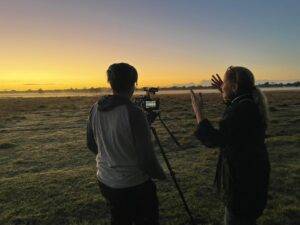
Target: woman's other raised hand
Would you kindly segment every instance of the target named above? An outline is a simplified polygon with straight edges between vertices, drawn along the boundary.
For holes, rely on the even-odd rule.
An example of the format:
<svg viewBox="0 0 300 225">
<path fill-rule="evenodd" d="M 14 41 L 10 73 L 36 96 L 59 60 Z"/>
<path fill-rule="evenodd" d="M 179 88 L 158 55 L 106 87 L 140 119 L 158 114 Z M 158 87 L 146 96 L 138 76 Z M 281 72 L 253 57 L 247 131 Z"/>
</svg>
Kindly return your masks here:
<svg viewBox="0 0 300 225">
<path fill-rule="evenodd" d="M 203 106 L 202 94 L 201 93 L 197 94 L 196 95 L 192 89 L 191 92 L 191 99 L 192 107 L 196 117 L 197 123 L 201 122 L 204 119 Z"/>
<path fill-rule="evenodd" d="M 217 73 L 216 75 L 212 75 L 211 81 L 211 85 L 215 88 L 217 88 L 222 94 L 222 88 L 223 82 L 219 75 Z"/>
</svg>

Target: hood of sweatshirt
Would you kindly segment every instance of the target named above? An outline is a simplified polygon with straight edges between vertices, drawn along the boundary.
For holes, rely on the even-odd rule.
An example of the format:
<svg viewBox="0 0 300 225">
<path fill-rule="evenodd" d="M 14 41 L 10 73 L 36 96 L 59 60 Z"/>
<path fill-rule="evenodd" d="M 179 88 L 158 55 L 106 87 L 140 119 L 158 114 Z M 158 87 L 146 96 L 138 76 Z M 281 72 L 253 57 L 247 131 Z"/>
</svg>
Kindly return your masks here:
<svg viewBox="0 0 300 225">
<path fill-rule="evenodd" d="M 131 104 L 132 102 L 131 103 L 130 99 L 120 96 L 116 95 L 106 95 L 108 96 L 103 96 L 98 102 L 98 110 L 101 111 L 108 111 L 112 110 L 116 107 L 123 105 Z"/>
</svg>

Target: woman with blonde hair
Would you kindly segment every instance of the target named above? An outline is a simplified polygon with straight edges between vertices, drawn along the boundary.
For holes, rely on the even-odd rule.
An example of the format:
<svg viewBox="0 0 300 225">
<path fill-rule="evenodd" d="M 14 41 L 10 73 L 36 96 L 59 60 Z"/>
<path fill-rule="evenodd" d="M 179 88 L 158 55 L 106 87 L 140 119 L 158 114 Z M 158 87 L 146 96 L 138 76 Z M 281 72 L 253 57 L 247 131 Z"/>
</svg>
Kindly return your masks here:
<svg viewBox="0 0 300 225">
<path fill-rule="evenodd" d="M 270 167 L 267 149 L 265 143 L 265 134 L 268 123 L 268 119 L 267 100 L 263 93 L 256 87 L 253 73 L 248 68 L 237 66 L 231 66 L 226 71 L 224 77 L 224 83 L 218 75 L 212 77 L 212 85 L 220 90 L 224 101 L 227 106 L 222 118 L 219 123 L 219 129 L 214 128 L 210 121 L 203 116 L 202 99 L 191 90 L 191 98 L 198 125 L 195 134 L 202 144 L 210 148 L 220 147 L 220 152 L 216 172 L 215 181 L 215 185 L 217 189 L 222 195 L 225 206 L 225 225 L 255 225 L 258 217 L 262 214 L 267 202 L 267 197 Z"/>
</svg>

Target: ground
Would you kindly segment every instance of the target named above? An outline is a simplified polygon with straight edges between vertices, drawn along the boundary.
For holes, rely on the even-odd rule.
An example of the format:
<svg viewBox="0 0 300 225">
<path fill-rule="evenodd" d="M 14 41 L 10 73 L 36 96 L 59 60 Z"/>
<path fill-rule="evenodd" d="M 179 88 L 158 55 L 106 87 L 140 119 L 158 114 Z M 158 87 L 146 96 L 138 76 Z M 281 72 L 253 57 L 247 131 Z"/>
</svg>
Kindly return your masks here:
<svg viewBox="0 0 300 225">
<path fill-rule="evenodd" d="M 98 97 L 62 97 L 60 98 L 23 98 L 0 99 L 0 224 L 29 225 L 62 225 L 67 224 L 76 225 L 109 224 L 109 214 L 96 182 L 95 157 L 86 149 L 86 121 L 90 106 L 96 101 Z M 154 124 L 165 148 L 169 159 L 178 179 L 193 214 L 201 224 L 223 224 L 223 206 L 212 187 L 218 150 L 205 148 L 193 136 L 193 132 L 196 126 L 188 95 L 161 96 L 162 116 L 184 147 L 183 151 L 176 147 L 159 122 Z M 292 225 L 299 224 L 300 218 L 299 190 L 300 172 L 300 91 L 282 92 L 266 92 L 270 105 L 270 123 L 267 142 L 272 169 L 268 206 L 263 216 L 259 219 L 258 224 L 265 225 Z M 160 220 L 163 225 L 171 224 L 178 225 L 188 224 L 188 218 L 169 176 L 167 181 L 156 182 L 160 204 Z M 204 94 L 204 98 L 207 116 L 216 126 L 224 107 L 218 94 Z M 156 152 L 166 171 L 166 167 L 157 148 Z"/>
</svg>

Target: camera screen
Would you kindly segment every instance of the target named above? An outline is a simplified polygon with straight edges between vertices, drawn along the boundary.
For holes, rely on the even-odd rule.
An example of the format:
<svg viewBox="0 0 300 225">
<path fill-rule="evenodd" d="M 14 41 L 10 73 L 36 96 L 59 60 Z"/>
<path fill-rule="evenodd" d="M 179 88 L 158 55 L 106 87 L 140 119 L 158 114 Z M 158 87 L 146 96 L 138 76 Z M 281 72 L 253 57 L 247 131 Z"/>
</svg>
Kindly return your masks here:
<svg viewBox="0 0 300 225">
<path fill-rule="evenodd" d="M 146 101 L 146 106 L 147 110 L 149 108 L 156 108 L 156 101 Z"/>
</svg>

